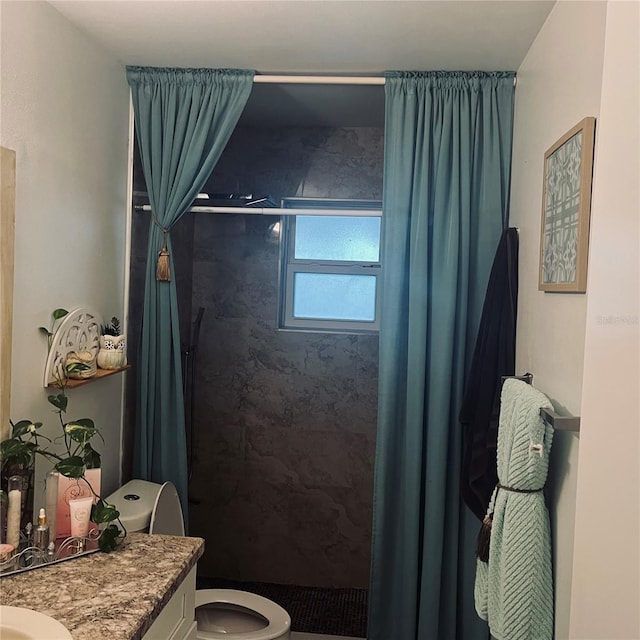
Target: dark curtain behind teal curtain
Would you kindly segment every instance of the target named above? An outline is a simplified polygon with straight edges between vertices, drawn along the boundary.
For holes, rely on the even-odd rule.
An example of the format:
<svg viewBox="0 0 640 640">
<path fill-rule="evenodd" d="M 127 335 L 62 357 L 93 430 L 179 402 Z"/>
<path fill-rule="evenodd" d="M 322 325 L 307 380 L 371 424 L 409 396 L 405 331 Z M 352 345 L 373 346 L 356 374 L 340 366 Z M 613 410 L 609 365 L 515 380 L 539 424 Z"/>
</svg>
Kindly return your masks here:
<svg viewBox="0 0 640 640">
<path fill-rule="evenodd" d="M 136 130 L 143 171 L 152 212 L 148 247 L 141 343 L 137 362 L 138 388 L 134 458 L 134 474 L 139 478 L 157 482 L 172 481 L 178 489 L 187 525 L 187 463 L 179 329 L 175 278 L 168 281 L 156 281 L 156 262 L 164 240 L 171 255 L 170 229 L 190 206 L 210 175 L 239 119 L 251 91 L 254 72 L 244 70 L 172 69 L 127 67 L 127 77 L 131 88 Z M 173 274 L 173 262 L 170 255 L 170 270 Z"/>
<path fill-rule="evenodd" d="M 491 264 L 502 230 L 507 226 L 512 134 L 514 73 L 414 72 L 390 72 L 386 76 L 385 152 L 383 202 L 383 279 L 380 342 L 379 405 L 374 504 L 372 568 L 368 640 L 472 640 L 488 638 L 487 625 L 476 616 L 473 605 L 474 545 L 479 525 L 460 500 L 461 434 L 458 418 L 465 375 L 472 353 Z"/>
</svg>

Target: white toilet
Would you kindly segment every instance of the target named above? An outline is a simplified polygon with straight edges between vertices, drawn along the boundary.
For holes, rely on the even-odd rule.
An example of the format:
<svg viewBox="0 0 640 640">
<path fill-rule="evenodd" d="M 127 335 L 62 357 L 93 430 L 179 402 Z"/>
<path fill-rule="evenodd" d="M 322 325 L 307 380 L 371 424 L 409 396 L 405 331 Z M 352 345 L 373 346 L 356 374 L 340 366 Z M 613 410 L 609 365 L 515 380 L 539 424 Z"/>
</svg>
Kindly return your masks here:
<svg viewBox="0 0 640 640">
<path fill-rule="evenodd" d="M 227 589 L 196 590 L 196 604 L 197 639 L 205 640 L 289 640 L 291 621 L 288 613 L 277 604 L 261 596 L 243 591 Z M 120 513 L 120 518 L 128 533 L 139 532 L 184 536 L 184 525 L 179 498 L 174 485 L 168 481 L 162 485 L 142 480 L 132 480 L 105 499 L 109 503 L 114 504 Z"/>
</svg>

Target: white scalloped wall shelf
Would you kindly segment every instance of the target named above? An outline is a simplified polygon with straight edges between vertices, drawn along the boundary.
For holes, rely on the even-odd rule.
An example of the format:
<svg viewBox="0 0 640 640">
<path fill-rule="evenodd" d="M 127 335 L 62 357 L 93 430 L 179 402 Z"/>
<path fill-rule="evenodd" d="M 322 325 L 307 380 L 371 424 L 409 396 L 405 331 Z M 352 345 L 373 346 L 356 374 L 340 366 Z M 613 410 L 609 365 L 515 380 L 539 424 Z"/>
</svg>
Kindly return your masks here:
<svg viewBox="0 0 640 640">
<path fill-rule="evenodd" d="M 86 308 L 80 307 L 70 312 L 65 316 L 54 335 L 45 368 L 43 386 L 48 387 L 56 384 L 56 371 L 59 378 L 64 378 L 64 365 L 69 352 L 90 351 L 95 358 L 99 350 L 99 342 L 100 332 L 103 321 L 100 315 Z"/>
</svg>

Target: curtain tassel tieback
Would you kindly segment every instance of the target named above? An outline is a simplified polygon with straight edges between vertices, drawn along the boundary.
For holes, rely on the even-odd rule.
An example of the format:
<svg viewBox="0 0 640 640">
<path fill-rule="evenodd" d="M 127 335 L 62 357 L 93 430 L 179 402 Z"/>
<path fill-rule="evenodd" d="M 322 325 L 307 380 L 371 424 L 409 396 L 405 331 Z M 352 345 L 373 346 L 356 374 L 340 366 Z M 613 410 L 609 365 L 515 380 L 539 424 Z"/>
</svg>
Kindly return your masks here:
<svg viewBox="0 0 640 640">
<path fill-rule="evenodd" d="M 493 510 L 490 514 L 486 515 L 483 521 L 478 537 L 476 555 L 478 559 L 486 563 L 489 559 L 490 541 L 493 516 Z M 534 489 L 522 489 L 503 485 L 499 482 L 496 486 L 496 490 L 500 490 L 500 489 L 512 492 L 524 494 L 530 494 L 542 492 L 544 488 Z"/>
<path fill-rule="evenodd" d="M 158 255 L 156 274 L 156 280 L 167 282 L 171 280 L 169 254 L 167 247 L 167 230 L 163 228 L 163 245 Z"/>
<path fill-rule="evenodd" d="M 476 555 L 478 559 L 484 562 L 488 562 L 492 521 L 492 513 L 484 517 L 478 537 Z"/>
</svg>

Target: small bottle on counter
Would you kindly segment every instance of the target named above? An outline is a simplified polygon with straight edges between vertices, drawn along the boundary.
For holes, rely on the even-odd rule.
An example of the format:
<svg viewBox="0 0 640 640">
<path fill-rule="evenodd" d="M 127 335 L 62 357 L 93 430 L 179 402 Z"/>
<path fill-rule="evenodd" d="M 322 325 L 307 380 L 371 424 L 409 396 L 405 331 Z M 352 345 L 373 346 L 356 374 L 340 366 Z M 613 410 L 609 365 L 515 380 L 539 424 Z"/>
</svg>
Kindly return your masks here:
<svg viewBox="0 0 640 640">
<path fill-rule="evenodd" d="M 38 525 L 34 532 L 34 546 L 45 551 L 49 544 L 49 526 L 47 523 L 45 508 L 40 508 L 38 519 Z"/>
</svg>

